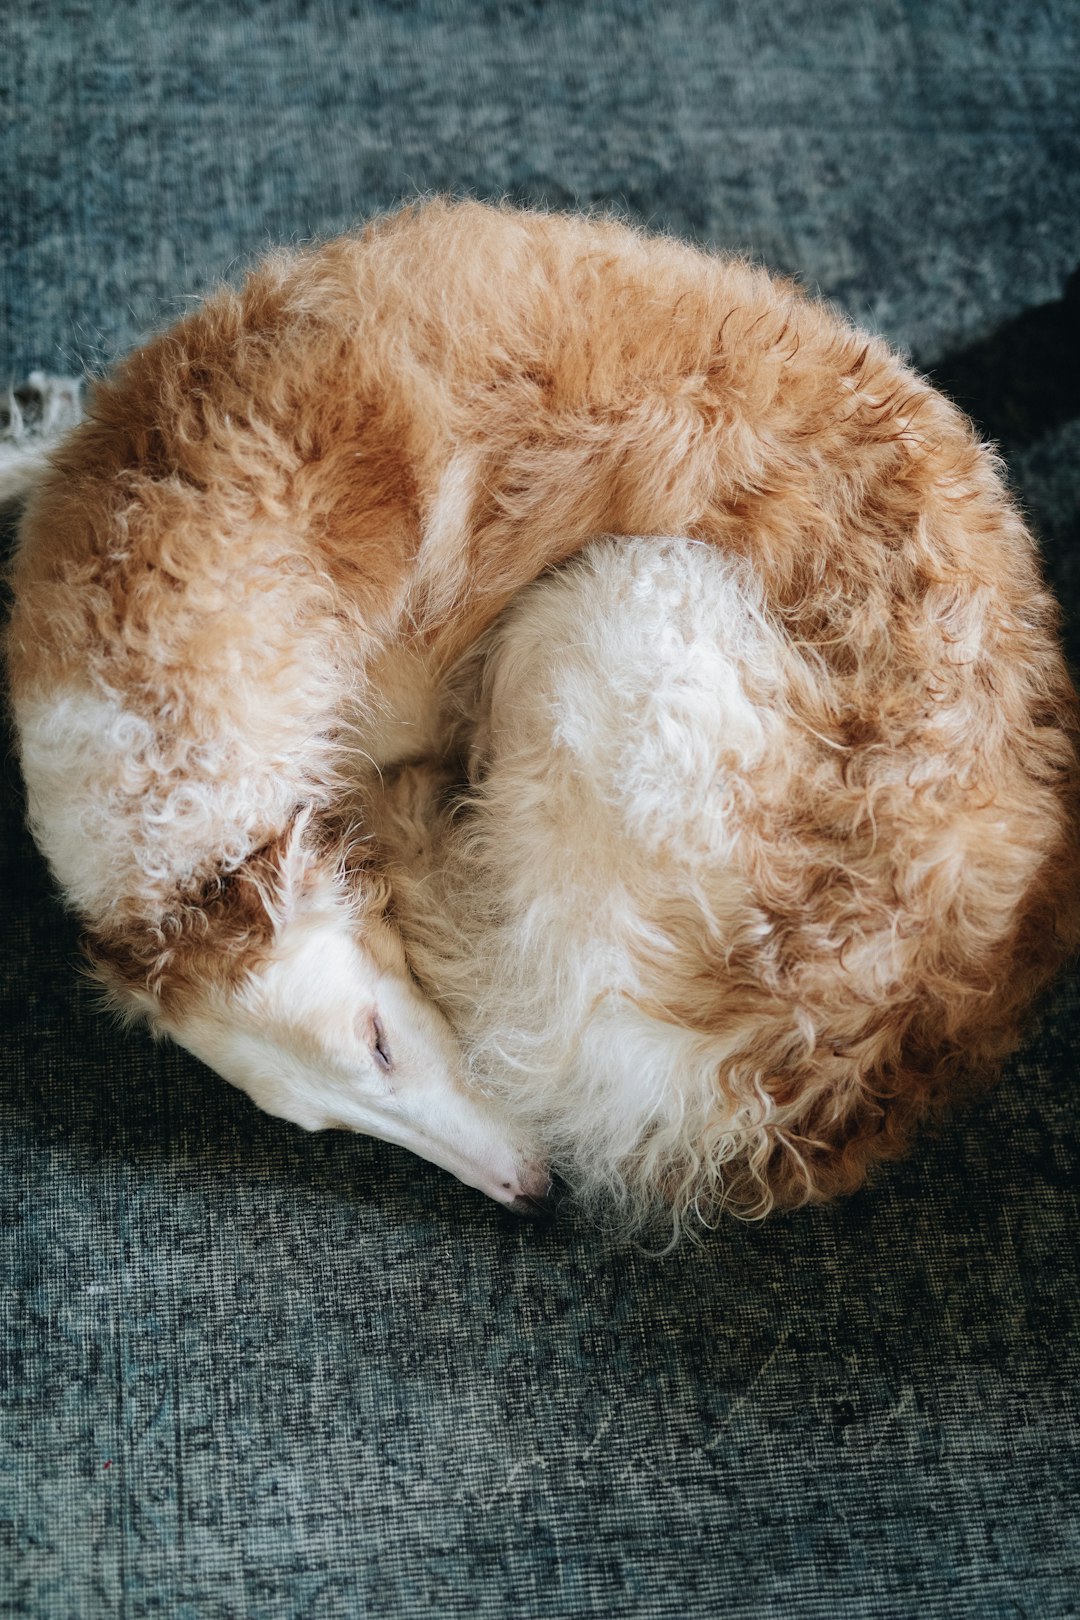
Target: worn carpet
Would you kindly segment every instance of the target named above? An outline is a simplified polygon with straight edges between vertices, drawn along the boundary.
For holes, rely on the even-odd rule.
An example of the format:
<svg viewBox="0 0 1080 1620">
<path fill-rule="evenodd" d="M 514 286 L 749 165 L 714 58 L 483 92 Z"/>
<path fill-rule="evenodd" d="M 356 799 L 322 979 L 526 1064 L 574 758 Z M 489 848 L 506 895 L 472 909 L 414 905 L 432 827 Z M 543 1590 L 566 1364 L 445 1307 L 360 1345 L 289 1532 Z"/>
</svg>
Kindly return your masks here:
<svg viewBox="0 0 1080 1620">
<path fill-rule="evenodd" d="M 2 796 L 2 1215 L 0 1613 L 21 1617 L 569 1617 L 1032 1617 L 1076 1616 L 1080 1604 L 1077 983 L 1063 982 L 1000 1088 L 847 1203 L 754 1227 L 734 1223 L 664 1259 L 620 1251 L 573 1223 L 525 1227 L 418 1160 L 365 1140 L 306 1135 L 262 1116 L 194 1061 L 104 1021 L 78 971 L 77 938 L 23 829 L 16 769 L 8 762 Z M 437 188 L 565 206 L 601 204 L 799 275 L 932 369 L 1001 445 L 1065 609 L 1069 649 L 1080 656 L 1078 285 L 1080 254 L 1080 9 L 1074 0 L 668 0 L 443 1 L 9 0 L 0 15 L 0 378 L 102 366 L 268 243 L 333 232 L 406 195 Z"/>
</svg>

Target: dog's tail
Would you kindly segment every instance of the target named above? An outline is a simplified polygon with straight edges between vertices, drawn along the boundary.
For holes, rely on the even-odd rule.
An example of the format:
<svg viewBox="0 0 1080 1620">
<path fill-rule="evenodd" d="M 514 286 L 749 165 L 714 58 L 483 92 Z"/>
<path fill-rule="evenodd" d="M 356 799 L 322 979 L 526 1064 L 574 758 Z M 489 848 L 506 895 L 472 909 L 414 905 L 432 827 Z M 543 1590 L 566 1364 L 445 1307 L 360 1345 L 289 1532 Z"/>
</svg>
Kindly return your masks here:
<svg viewBox="0 0 1080 1620">
<path fill-rule="evenodd" d="M 35 370 L 20 385 L 12 386 L 0 398 L 0 504 L 20 499 L 29 493 L 45 471 L 50 453 L 82 417 L 82 385 L 79 379 L 47 375 Z"/>
</svg>

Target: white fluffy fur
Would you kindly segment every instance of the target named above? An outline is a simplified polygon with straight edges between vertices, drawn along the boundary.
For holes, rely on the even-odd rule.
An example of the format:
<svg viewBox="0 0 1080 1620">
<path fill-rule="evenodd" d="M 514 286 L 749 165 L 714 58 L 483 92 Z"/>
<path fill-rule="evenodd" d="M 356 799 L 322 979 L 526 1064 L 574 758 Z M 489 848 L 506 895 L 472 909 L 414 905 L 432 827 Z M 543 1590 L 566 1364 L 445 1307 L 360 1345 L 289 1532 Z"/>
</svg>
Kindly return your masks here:
<svg viewBox="0 0 1080 1620">
<path fill-rule="evenodd" d="M 774 1106 L 764 1091 L 739 1108 L 722 1101 L 716 1076 L 742 1041 L 738 1021 L 722 1037 L 698 1035 L 662 1017 L 651 965 L 671 947 L 663 922 L 678 913 L 730 939 L 768 933 L 740 872 L 740 796 L 749 772 L 785 747 L 784 689 L 789 648 L 766 621 L 751 570 L 705 546 L 677 540 L 598 541 L 575 563 L 524 592 L 463 677 L 472 743 L 473 792 L 468 813 L 440 814 L 437 779 L 422 771 L 399 778 L 382 802 L 383 834 L 399 860 L 395 883 L 405 938 L 424 985 L 446 1007 L 468 1053 L 474 1079 L 559 1163 L 580 1196 L 619 1204 L 636 1221 L 674 1162 L 706 1191 L 769 1118 Z"/>
<path fill-rule="evenodd" d="M 28 695 L 12 704 L 20 735 L 30 823 L 41 848 L 71 900 L 85 914 L 108 921 L 134 870 L 144 882 L 167 888 L 198 873 L 212 852 L 226 871 L 236 868 L 293 812 L 302 771 L 297 756 L 313 753 L 307 726 L 291 723 L 288 702 L 280 703 L 280 724 L 274 727 L 272 709 L 258 746 L 237 731 L 208 732 L 194 739 L 172 738 L 164 748 L 152 725 L 109 688 L 73 687 Z M 141 798 L 144 813 L 134 829 L 115 813 L 119 799 Z M 182 777 L 174 769 L 181 749 L 188 762 Z M 321 678 L 313 671 L 309 684 L 314 688 Z"/>
</svg>

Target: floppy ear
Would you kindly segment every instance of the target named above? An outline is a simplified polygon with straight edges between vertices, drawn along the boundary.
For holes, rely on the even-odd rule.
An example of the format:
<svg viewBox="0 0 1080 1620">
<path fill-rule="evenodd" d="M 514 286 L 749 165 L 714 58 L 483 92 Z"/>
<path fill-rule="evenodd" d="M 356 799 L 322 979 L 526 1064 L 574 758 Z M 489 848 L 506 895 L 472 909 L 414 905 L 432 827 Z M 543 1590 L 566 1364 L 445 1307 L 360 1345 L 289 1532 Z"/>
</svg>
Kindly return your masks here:
<svg viewBox="0 0 1080 1620">
<path fill-rule="evenodd" d="M 125 923 L 114 932 L 92 933 L 82 942 L 92 976 L 103 986 L 110 1006 L 127 1018 L 155 1018 L 160 1012 L 178 1013 L 210 985 L 237 983 L 269 953 L 278 928 L 263 899 L 266 884 L 247 882 L 242 871 L 211 879 L 191 899 L 178 899 L 160 919 Z"/>
<path fill-rule="evenodd" d="M 123 920 L 114 931 L 93 932 L 83 941 L 91 975 L 103 986 L 109 1006 L 126 1018 L 154 1018 L 163 1011 L 175 1015 L 209 986 L 227 987 L 238 982 L 265 960 L 284 927 L 309 905 L 317 905 L 320 882 L 327 890 L 335 888 L 334 869 L 306 842 L 311 816 L 307 810 L 298 813 L 283 833 L 230 872 L 210 876 L 188 892 L 179 894 L 159 918 Z"/>
<path fill-rule="evenodd" d="M 160 918 L 124 920 L 114 932 L 94 933 L 84 943 L 92 974 L 104 988 L 109 1004 L 124 1017 L 155 1019 L 164 1012 L 173 1020 L 213 988 L 229 991 L 265 963 L 286 928 L 309 917 L 343 916 L 371 928 L 371 943 L 393 953 L 394 930 L 375 926 L 384 918 L 390 899 L 389 883 L 367 864 L 371 854 L 364 842 L 350 839 L 348 829 L 327 818 L 317 820 L 308 806 L 297 812 L 282 833 L 232 871 L 206 879 L 187 894 L 180 894 Z M 392 963 L 405 969 L 399 946 Z"/>
<path fill-rule="evenodd" d="M 320 859 L 320 851 L 313 847 L 311 809 L 307 806 L 296 813 L 285 829 L 276 839 L 253 854 L 233 875 L 236 882 L 249 887 L 258 898 L 276 937 L 284 927 L 312 906 L 318 888 L 333 880 L 324 858 Z"/>
</svg>

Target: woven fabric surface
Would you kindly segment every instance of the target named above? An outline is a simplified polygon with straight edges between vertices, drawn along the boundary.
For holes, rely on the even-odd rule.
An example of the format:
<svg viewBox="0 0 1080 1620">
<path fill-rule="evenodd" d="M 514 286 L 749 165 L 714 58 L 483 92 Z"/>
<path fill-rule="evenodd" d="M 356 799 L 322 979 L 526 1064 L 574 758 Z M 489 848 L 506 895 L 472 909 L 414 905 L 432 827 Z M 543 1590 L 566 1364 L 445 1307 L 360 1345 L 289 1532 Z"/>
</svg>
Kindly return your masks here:
<svg viewBox="0 0 1080 1620">
<path fill-rule="evenodd" d="M 78 972 L 77 936 L 24 829 L 16 766 L 7 760 L 2 797 L 0 1352 L 0 1614 L 22 1617 L 605 1617 L 1065 1617 L 1080 1609 L 1077 981 L 1061 983 L 1001 1085 L 848 1202 L 759 1225 L 727 1224 L 664 1258 L 617 1248 L 572 1221 L 526 1227 L 422 1162 L 364 1139 L 306 1135 L 263 1116 L 192 1059 L 103 1020 Z M 998 437 L 1063 603 L 1069 649 L 1080 654 L 1077 291 L 1064 289 L 1080 258 L 1080 9 L 1074 0 L 769 0 L 553 0 L 549 2 L 142 0 L 9 0 L 0 15 L 0 374 L 99 368 L 268 244 L 329 234 L 420 190 L 443 189 L 561 206 L 600 205 L 793 272 L 916 356 Z"/>
</svg>

